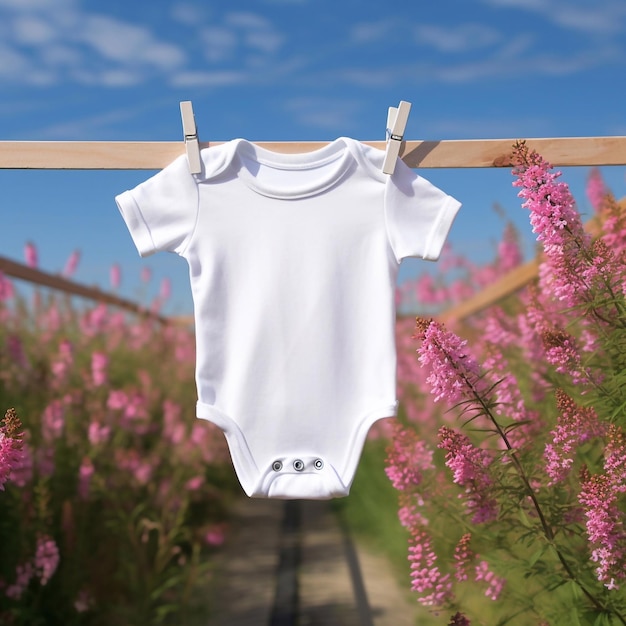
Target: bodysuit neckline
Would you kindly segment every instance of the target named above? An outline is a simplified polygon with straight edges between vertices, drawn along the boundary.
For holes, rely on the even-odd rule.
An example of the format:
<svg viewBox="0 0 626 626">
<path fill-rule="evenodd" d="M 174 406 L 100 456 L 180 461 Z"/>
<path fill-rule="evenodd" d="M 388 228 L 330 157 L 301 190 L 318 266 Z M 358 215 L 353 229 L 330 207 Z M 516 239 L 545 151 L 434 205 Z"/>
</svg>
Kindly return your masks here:
<svg viewBox="0 0 626 626">
<path fill-rule="evenodd" d="M 308 152 L 296 154 L 284 154 L 268 150 L 243 139 L 237 140 L 235 152 L 238 168 L 238 176 L 246 186 L 262 196 L 279 199 L 301 199 L 322 193 L 340 183 L 353 169 L 356 164 L 354 157 L 345 138 L 338 138 L 322 148 Z M 295 180 L 287 186 L 285 180 Z M 289 172 L 289 179 L 285 178 L 285 172 Z"/>
</svg>

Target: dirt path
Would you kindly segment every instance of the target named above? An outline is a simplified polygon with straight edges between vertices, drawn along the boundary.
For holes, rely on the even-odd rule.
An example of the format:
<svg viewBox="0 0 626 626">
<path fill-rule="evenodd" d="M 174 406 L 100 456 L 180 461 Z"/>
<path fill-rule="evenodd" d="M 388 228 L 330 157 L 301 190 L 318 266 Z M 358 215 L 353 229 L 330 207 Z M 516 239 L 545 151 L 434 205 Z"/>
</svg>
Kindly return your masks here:
<svg viewBox="0 0 626 626">
<path fill-rule="evenodd" d="M 347 535 L 327 502 L 303 501 L 297 504 L 298 525 L 295 533 L 285 526 L 285 503 L 280 501 L 246 499 L 239 503 L 233 530 L 220 558 L 216 575 L 217 588 L 210 602 L 216 613 L 207 621 L 208 626 L 415 626 L 417 617 L 417 605 L 408 592 L 400 587 L 385 557 L 357 544 Z M 297 602 L 290 607 L 292 592 L 297 594 Z M 274 610 L 278 604 L 284 608 L 286 602 L 287 608 L 278 612 Z"/>
</svg>

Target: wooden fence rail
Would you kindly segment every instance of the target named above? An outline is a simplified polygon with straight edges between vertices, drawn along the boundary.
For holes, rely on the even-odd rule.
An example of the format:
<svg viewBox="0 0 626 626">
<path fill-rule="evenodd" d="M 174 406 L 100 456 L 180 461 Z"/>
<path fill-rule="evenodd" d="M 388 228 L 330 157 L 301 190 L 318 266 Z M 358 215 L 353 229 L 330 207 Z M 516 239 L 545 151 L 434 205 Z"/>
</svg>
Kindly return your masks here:
<svg viewBox="0 0 626 626">
<path fill-rule="evenodd" d="M 104 292 L 97 288 L 83 285 L 60 276 L 42 271 L 25 265 L 4 257 L 0 257 L 0 272 L 17 279 L 63 292 L 72 295 L 78 296 L 98 302 L 109 304 L 136 314 L 153 318 L 161 323 L 169 323 L 168 319 L 149 310 L 132 301 L 120 297 L 114 294 Z"/>
</svg>

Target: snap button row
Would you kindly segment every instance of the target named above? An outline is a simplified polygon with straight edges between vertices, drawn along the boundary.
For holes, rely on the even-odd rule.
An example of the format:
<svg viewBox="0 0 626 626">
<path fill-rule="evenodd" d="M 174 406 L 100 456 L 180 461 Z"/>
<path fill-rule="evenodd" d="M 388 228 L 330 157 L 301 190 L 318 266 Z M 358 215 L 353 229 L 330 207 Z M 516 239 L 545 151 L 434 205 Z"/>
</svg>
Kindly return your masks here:
<svg viewBox="0 0 626 626">
<path fill-rule="evenodd" d="M 294 468 L 298 473 L 304 470 L 305 466 L 304 462 L 300 459 L 296 459 L 293 463 Z M 277 460 L 272 463 L 272 469 L 276 472 L 282 471 L 283 466 L 283 462 Z M 320 459 L 316 459 L 313 463 L 314 468 L 318 470 L 322 469 L 324 465 L 323 461 Z"/>
</svg>

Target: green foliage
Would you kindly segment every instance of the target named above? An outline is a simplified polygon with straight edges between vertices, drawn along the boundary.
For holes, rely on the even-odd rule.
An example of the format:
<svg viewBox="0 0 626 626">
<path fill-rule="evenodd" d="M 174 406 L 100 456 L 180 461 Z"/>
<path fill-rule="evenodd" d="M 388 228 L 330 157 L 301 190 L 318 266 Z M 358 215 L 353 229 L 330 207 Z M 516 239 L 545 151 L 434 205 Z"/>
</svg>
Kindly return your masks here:
<svg viewBox="0 0 626 626">
<path fill-rule="evenodd" d="M 24 459 L 0 495 L 0 623 L 21 626 L 191 625 L 198 598 L 196 588 L 210 584 L 212 547 L 227 524 L 230 501 L 238 491 L 221 431 L 195 418 L 194 334 L 186 328 L 126 317 L 101 306 L 79 310 L 62 301 L 35 294 L 31 306 L 19 298 L 0 303 L 0 406 L 15 407 L 24 425 Z M 48 580 L 41 576 L 38 552 L 45 537 L 52 541 L 59 553 L 47 560 L 53 571 Z M 26 565 L 34 570 L 19 589 L 6 593 L 18 580 L 18 567 Z M 211 607 L 203 605 L 204 618 Z"/>
<path fill-rule="evenodd" d="M 601 211 L 605 226 L 595 242 L 588 241 L 576 219 L 565 187 L 558 187 L 543 169 L 534 181 L 524 181 L 524 192 L 542 240 L 548 244 L 538 283 L 449 330 L 438 324 L 418 321 L 418 342 L 407 338 L 416 331 L 402 321 L 399 327 L 400 380 L 406 416 L 389 449 L 389 465 L 400 493 L 400 505 L 411 540 L 412 579 L 419 596 L 445 625 L 448 616 L 460 610 L 473 624 L 626 625 L 626 300 L 623 286 L 626 280 L 626 221 L 610 197 Z M 434 454 L 427 467 L 417 452 L 417 441 L 427 442 Z M 416 352 L 429 363 L 427 368 L 412 367 L 409 357 Z M 458 556 L 464 535 L 470 536 L 470 555 Z M 447 401 L 433 402 L 428 388 L 434 388 Z M 463 563 L 466 578 L 456 579 Z"/>
</svg>

